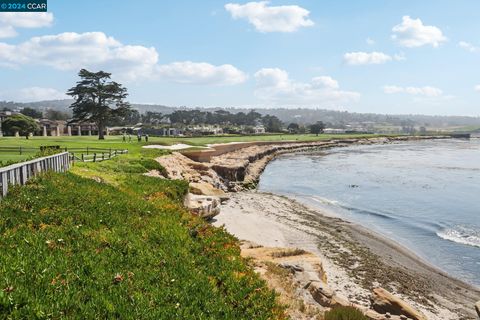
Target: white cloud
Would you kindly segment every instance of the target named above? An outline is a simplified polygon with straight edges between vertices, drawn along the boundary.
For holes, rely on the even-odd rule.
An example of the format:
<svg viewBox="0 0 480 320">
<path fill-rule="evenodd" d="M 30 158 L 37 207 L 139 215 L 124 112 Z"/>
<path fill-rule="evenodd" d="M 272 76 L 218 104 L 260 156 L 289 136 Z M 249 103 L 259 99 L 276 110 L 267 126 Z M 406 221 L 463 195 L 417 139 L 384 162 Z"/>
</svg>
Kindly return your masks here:
<svg viewBox="0 0 480 320">
<path fill-rule="evenodd" d="M 384 53 L 380 52 L 369 52 L 371 53 L 363 52 L 351 52 L 349 53 L 345 53 L 343 58 L 344 58 L 345 63 L 352 66 L 359 65 L 379 64 L 383 64 L 393 60 L 400 61 L 406 60 L 406 59 L 403 53 L 393 55 L 393 57 Z"/>
<path fill-rule="evenodd" d="M 34 87 L 28 87 L 30 88 L 25 88 L 15 91 L 10 92 L 5 94 L 2 94 L 2 98 L 7 100 L 11 100 L 21 102 L 29 102 L 49 100 L 57 100 L 70 98 L 64 93 L 52 88 Z"/>
<path fill-rule="evenodd" d="M 0 15 L 0 23 L 14 27 L 23 28 L 38 28 L 51 26 L 53 22 L 54 18 L 52 13 L 44 12 L 31 13 L 27 12 L 2 12 Z"/>
<path fill-rule="evenodd" d="M 264 68 L 255 73 L 256 85 L 255 95 L 260 99 L 271 102 L 278 105 L 313 105 L 325 107 L 340 107 L 344 104 L 355 102 L 360 98 L 360 94 L 356 92 L 346 91 L 341 91 L 338 82 L 334 79 L 328 76 L 315 77 L 309 83 L 298 82 L 290 79 L 288 73 L 284 70 L 277 68 Z"/>
<path fill-rule="evenodd" d="M 388 85 L 383 87 L 384 93 L 389 94 L 404 93 L 412 95 L 419 95 L 429 97 L 438 97 L 443 95 L 443 91 L 442 90 L 435 87 L 430 86 L 418 87 L 404 87 Z"/>
<path fill-rule="evenodd" d="M 166 65 L 159 66 L 158 73 L 161 77 L 175 82 L 189 84 L 204 84 L 227 85 L 232 85 L 242 83 L 246 81 L 247 77 L 245 73 L 231 65 L 228 64 L 217 66 L 207 63 L 199 63 L 188 61 L 183 62 L 176 62 Z"/>
<path fill-rule="evenodd" d="M 320 76 L 318 77 L 314 77 L 311 82 L 313 88 L 322 88 L 334 90 L 339 89 L 339 85 L 338 81 L 328 76 Z"/>
<path fill-rule="evenodd" d="M 447 39 L 439 28 L 434 26 L 428 26 L 424 25 L 420 19 L 413 19 L 408 16 L 404 16 L 401 24 L 394 26 L 392 30 L 394 34 L 392 35 L 392 39 L 398 42 L 402 46 L 411 48 L 416 47 L 420 47 L 426 45 L 430 45 L 434 47 L 438 47 L 442 43 L 447 41 Z"/>
<path fill-rule="evenodd" d="M 51 26 L 53 22 L 54 18 L 52 13 L 44 12 L 38 12 L 34 13 L 26 12 L 0 12 L 0 38 L 9 38 L 17 36 L 16 28 L 39 28 Z"/>
<path fill-rule="evenodd" d="M 461 41 L 458 43 L 459 47 L 460 47 L 470 52 L 475 53 L 480 52 L 480 47 L 477 47 L 470 43 L 463 41 Z"/>
<path fill-rule="evenodd" d="M 480 92 L 480 85 L 476 85 L 474 88 L 475 91 Z"/>
<path fill-rule="evenodd" d="M 384 53 L 380 52 L 373 52 L 369 53 L 365 52 L 352 52 L 344 54 L 344 60 L 347 64 L 351 65 L 355 65 L 378 64 L 383 64 L 392 60 L 392 57 Z"/>
<path fill-rule="evenodd" d="M 6 25 L 0 25 L 0 39 L 3 38 L 12 38 L 17 36 L 17 32 L 16 31 L 12 26 Z"/>
<path fill-rule="evenodd" d="M 269 1 L 261 1 L 259 2 L 249 2 L 243 5 L 234 3 L 229 3 L 225 5 L 225 9 L 229 12 L 234 19 L 247 19 L 251 24 L 255 26 L 256 30 L 262 32 L 292 32 L 296 31 L 302 27 L 314 26 L 314 22 L 308 18 L 310 12 L 302 7 L 296 5 L 274 6 L 269 6 Z"/>
<path fill-rule="evenodd" d="M 76 33 L 70 32 L 53 35 L 34 37 L 22 43 L 15 45 L 0 42 L 0 66 L 16 68 L 26 65 L 36 65 L 45 66 L 64 71 L 77 71 L 82 68 L 97 70 L 102 69 L 112 73 L 117 78 L 123 81 L 132 81 L 137 79 L 162 77 L 175 82 L 184 83 L 211 84 L 237 84 L 245 81 L 248 76 L 230 64 L 216 66 L 206 63 L 197 63 L 188 61 L 182 62 L 176 62 L 166 65 L 158 65 L 158 51 L 153 47 L 147 47 L 135 45 L 125 45 L 101 32 Z"/>
<path fill-rule="evenodd" d="M 75 33 L 71 32 L 54 35 L 35 37 L 17 45 L 11 45 L 4 43 L 0 43 L 0 60 L 3 64 L 17 67 L 23 65 L 35 65 L 48 66 L 60 70 L 77 70 L 81 68 L 88 68 L 97 69 L 102 68 L 117 73 L 122 79 L 133 79 L 151 76 L 158 61 L 158 54 L 155 48 L 139 46 L 125 45 L 101 32 Z"/>
</svg>

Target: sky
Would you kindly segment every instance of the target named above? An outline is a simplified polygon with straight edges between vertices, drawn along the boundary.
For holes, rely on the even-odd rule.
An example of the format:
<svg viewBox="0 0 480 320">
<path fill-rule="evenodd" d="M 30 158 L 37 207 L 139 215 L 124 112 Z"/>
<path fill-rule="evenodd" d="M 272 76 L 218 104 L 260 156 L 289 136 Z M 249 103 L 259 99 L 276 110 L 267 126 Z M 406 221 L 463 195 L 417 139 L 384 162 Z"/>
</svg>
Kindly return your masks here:
<svg viewBox="0 0 480 320">
<path fill-rule="evenodd" d="M 112 78 L 128 87 L 130 102 L 174 106 L 205 107 L 302 107 L 391 114 L 480 115 L 480 19 L 480 1 L 468 0 L 285 0 L 260 1 L 256 2 L 208 0 L 147 1 L 89 0 L 76 1 L 48 0 L 48 13 L 0 13 L 0 100 L 34 101 L 66 98 L 65 93 L 78 79 L 77 73 L 82 67 L 92 71 L 104 70 L 112 73 Z"/>
</svg>

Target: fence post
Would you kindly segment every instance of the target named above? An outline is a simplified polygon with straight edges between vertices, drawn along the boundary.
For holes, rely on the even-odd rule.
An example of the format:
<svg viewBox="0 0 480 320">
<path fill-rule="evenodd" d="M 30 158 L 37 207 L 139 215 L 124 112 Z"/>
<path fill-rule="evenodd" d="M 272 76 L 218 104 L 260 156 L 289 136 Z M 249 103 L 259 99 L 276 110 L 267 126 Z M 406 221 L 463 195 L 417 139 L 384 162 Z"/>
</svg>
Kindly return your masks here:
<svg viewBox="0 0 480 320">
<path fill-rule="evenodd" d="M 7 172 L 2 172 L 0 177 L 2 185 L 2 197 L 5 197 L 8 191 L 8 181 Z"/>
<path fill-rule="evenodd" d="M 84 161 L 84 154 L 82 152 L 81 159 L 83 163 Z"/>
<path fill-rule="evenodd" d="M 96 155 L 98 154 L 94 153 L 93 162 L 96 162 Z"/>
<path fill-rule="evenodd" d="M 20 155 L 22 155 L 22 148 L 20 145 L 19 150 Z"/>
</svg>

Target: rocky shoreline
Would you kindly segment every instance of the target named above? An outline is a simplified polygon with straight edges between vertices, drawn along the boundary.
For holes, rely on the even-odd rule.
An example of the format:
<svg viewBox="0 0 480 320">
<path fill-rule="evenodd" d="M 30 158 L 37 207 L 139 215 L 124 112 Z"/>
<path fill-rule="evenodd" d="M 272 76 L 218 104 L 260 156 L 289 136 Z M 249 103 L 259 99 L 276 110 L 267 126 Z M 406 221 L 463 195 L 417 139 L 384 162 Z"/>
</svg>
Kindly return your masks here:
<svg viewBox="0 0 480 320">
<path fill-rule="evenodd" d="M 474 304 L 480 298 L 480 291 L 447 275 L 426 263 L 402 246 L 362 227 L 338 218 L 326 216 L 315 208 L 308 207 L 292 199 L 272 194 L 252 191 L 231 194 L 231 200 L 221 206 L 221 214 L 215 218 L 214 225 L 221 226 L 240 239 L 247 240 L 242 249 L 245 256 L 253 259 L 255 268 L 270 281 L 268 270 L 272 263 L 289 271 L 282 274 L 283 282 L 294 283 L 294 294 L 290 294 L 310 306 L 307 310 L 316 307 L 317 313 L 339 304 L 353 306 L 361 310 L 371 319 L 414 319 L 447 320 L 476 319 Z M 296 309 L 290 310 L 293 319 L 314 319 Z M 285 290 L 280 281 L 273 288 L 280 292 Z M 289 305 L 297 305 L 291 301 L 287 301 Z M 386 316 L 388 311 L 390 318 Z"/>
<path fill-rule="evenodd" d="M 190 185 L 190 192 L 184 203 L 194 214 L 210 219 L 218 215 L 216 225 L 225 225 L 226 229 L 240 239 L 250 241 L 248 246 L 242 248 L 246 256 L 256 255 L 255 246 L 259 250 L 284 250 L 292 245 L 283 241 L 277 243 L 270 241 L 280 235 L 288 238 L 300 231 L 300 239 L 308 239 L 309 246 L 296 245 L 309 256 L 309 251 L 319 259 L 314 264 L 303 263 L 300 255 L 291 257 L 296 263 L 267 259 L 253 260 L 264 266 L 281 265 L 290 272 L 282 278 L 289 277 L 294 289 L 288 296 L 296 296 L 296 300 L 309 305 L 308 310 L 318 310 L 312 314 L 320 313 L 335 305 L 346 305 L 358 307 L 371 319 L 475 319 L 474 303 L 476 298 L 480 299 L 480 294 L 476 289 L 449 277 L 422 262 L 406 250 L 359 227 L 337 219 L 332 220 L 289 199 L 260 193 L 244 192 L 255 188 L 259 178 L 268 163 L 277 156 L 284 153 L 318 150 L 355 144 L 382 144 L 418 140 L 450 138 L 443 136 L 424 136 L 418 137 L 403 136 L 393 137 L 350 139 L 340 139 L 311 142 L 254 143 L 223 145 L 206 157 L 198 152 L 193 154 L 176 152 L 157 159 L 167 172 L 166 178 L 187 180 Z M 298 310 L 292 310 L 293 319 L 310 319 L 307 315 Z M 401 256 L 403 264 L 392 265 L 397 259 L 384 260 L 384 256 Z M 268 230 L 275 230 L 275 221 L 281 221 L 282 226 L 277 225 L 276 233 L 269 235 Z M 259 235 L 252 235 L 250 230 L 256 230 L 260 226 Z M 296 265 L 309 272 L 296 271 Z M 263 206 L 263 202 L 270 204 L 274 209 Z M 296 223 L 287 227 L 292 217 Z M 340 279 L 338 283 L 332 280 L 332 275 Z M 447 283 L 439 287 L 436 282 Z M 283 283 L 282 279 L 277 279 L 277 283 Z M 276 291 L 286 291 L 277 287 Z"/>
<path fill-rule="evenodd" d="M 349 139 L 340 139 L 324 140 L 309 142 L 287 141 L 267 143 L 235 143 L 211 146 L 215 149 L 219 148 L 218 152 L 213 152 L 213 156 L 202 156 L 203 153 L 212 153 L 211 150 L 175 152 L 168 156 L 157 158 L 167 171 L 168 178 L 175 179 L 183 179 L 191 183 L 205 183 L 227 192 L 237 192 L 242 190 L 254 188 L 261 174 L 268 163 L 278 155 L 286 153 L 319 150 L 337 147 L 343 147 L 354 144 L 360 145 L 377 144 L 383 144 L 399 142 L 451 138 L 448 136 L 397 136 L 393 137 L 384 137 Z"/>
<path fill-rule="evenodd" d="M 295 152 L 300 152 L 327 149 L 337 147 L 343 147 L 354 144 L 360 145 L 393 143 L 397 142 L 449 138 L 448 136 L 399 136 L 395 137 L 384 137 L 349 139 L 337 139 L 308 142 L 288 141 L 267 143 L 263 142 L 255 143 L 233 143 L 213 146 L 207 150 L 196 151 L 174 152 L 167 156 L 157 158 L 158 162 L 167 170 L 166 178 L 189 181 L 191 193 L 185 198 L 185 205 L 195 213 L 205 218 L 211 218 L 219 214 L 220 203 L 228 198 L 228 193 L 254 189 L 261 174 L 270 161 L 280 154 Z"/>
</svg>

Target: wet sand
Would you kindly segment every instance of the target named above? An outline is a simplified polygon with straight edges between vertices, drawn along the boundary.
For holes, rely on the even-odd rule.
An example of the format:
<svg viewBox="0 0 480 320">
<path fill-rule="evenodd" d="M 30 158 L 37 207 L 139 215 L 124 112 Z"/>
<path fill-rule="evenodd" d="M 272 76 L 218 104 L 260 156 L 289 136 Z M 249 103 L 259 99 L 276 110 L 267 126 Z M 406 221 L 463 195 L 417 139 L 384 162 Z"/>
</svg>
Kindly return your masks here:
<svg viewBox="0 0 480 320">
<path fill-rule="evenodd" d="M 425 262 L 410 251 L 391 240 L 358 225 L 327 215 L 315 208 L 308 207 L 292 199 L 276 195 L 252 191 L 248 192 L 230 193 L 231 199 L 221 207 L 221 213 L 215 219 L 214 224 L 218 226 L 224 225 L 228 231 L 240 239 L 249 241 L 268 247 L 298 248 L 314 253 L 321 259 L 330 286 L 349 300 L 360 305 L 368 306 L 370 302 L 371 290 L 376 287 L 382 287 L 396 294 L 433 320 L 466 319 L 477 319 L 474 307 L 475 302 L 480 299 L 480 290 L 453 278 Z"/>
</svg>

